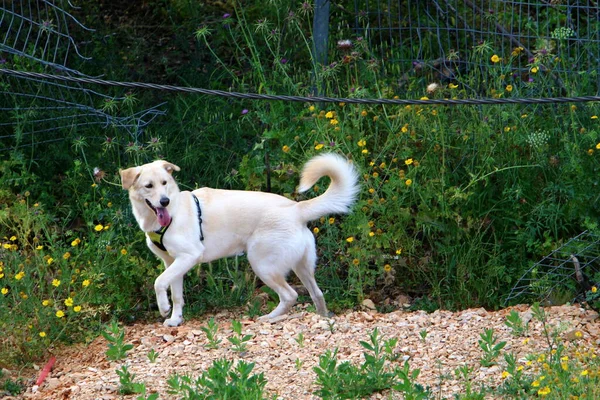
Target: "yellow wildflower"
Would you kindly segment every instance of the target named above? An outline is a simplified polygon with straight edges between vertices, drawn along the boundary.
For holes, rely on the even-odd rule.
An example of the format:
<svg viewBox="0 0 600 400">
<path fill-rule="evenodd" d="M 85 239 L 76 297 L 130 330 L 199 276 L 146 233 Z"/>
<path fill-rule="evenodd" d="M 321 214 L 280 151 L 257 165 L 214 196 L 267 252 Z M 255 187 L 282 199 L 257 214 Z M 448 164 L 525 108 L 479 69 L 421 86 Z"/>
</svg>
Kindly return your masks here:
<svg viewBox="0 0 600 400">
<path fill-rule="evenodd" d="M 589 373 L 590 372 L 586 369 L 584 370 L 579 374 L 582 376 L 587 376 Z"/>
<path fill-rule="evenodd" d="M 315 106 L 311 105 L 308 109 L 309 109 L 309 111 L 313 112 L 315 110 Z"/>
<path fill-rule="evenodd" d="M 51 257 L 50 256 L 47 260 L 47 264 L 50 265 L 53 263 L 54 259 Z"/>
<path fill-rule="evenodd" d="M 458 85 L 450 83 L 448 86 L 450 89 L 454 89 L 458 88 Z"/>
<path fill-rule="evenodd" d="M 552 392 L 550 388 L 546 386 L 546 387 L 543 388 L 538 390 L 538 395 L 543 396 L 545 396 Z"/>
<path fill-rule="evenodd" d="M 99 224 L 95 226 L 94 229 L 94 230 L 98 232 L 103 230 L 104 228 L 105 227 L 101 224 Z"/>
<path fill-rule="evenodd" d="M 406 166 L 413 164 L 413 159 L 411 158 L 405 160 L 405 165 L 408 165 Z"/>
<path fill-rule="evenodd" d="M 78 238 L 77 238 L 71 242 L 71 246 L 74 247 L 78 246 L 80 244 L 81 240 Z"/>
<path fill-rule="evenodd" d="M 539 70 L 539 68 L 537 67 L 532 67 L 530 70 L 531 73 L 536 74 Z"/>
<path fill-rule="evenodd" d="M 69 252 L 67 252 L 63 254 L 63 259 L 67 260 L 71 257 L 71 253 Z"/>
<path fill-rule="evenodd" d="M 385 264 L 383 268 L 385 272 L 390 272 L 392 269 L 391 265 L 389 264 Z"/>
<path fill-rule="evenodd" d="M 123 256 L 127 255 L 127 251 L 124 247 L 123 250 L 122 248 L 120 252 Z"/>
<path fill-rule="evenodd" d="M 335 222 L 335 218 L 331 217 L 330 217 L 328 221 L 330 225 L 334 224 Z"/>
<path fill-rule="evenodd" d="M 45 307 L 50 305 L 50 300 L 43 300 L 42 303 L 43 306 Z"/>
<path fill-rule="evenodd" d="M 60 286 L 61 282 L 60 280 L 56 279 L 55 278 L 52 282 L 52 284 L 55 288 L 56 287 Z"/>
<path fill-rule="evenodd" d="M 60 318 L 64 317 L 65 314 L 64 313 L 62 310 L 59 310 L 55 313 L 56 317 Z"/>
<path fill-rule="evenodd" d="M 336 119 L 331 119 L 330 122 L 331 125 L 336 125 L 340 122 Z"/>
<path fill-rule="evenodd" d="M 412 185 L 413 181 L 411 179 L 407 179 L 405 182 L 406 186 L 408 186 Z"/>
<path fill-rule="evenodd" d="M 502 379 L 505 379 L 511 376 L 511 375 L 508 371 L 504 370 L 506 371 L 503 371 L 501 375 Z"/>
<path fill-rule="evenodd" d="M 491 58 L 491 60 L 493 63 L 497 63 L 501 61 L 501 59 L 498 55 L 494 54 Z"/>
<path fill-rule="evenodd" d="M 397 249 L 395 253 L 397 254 L 395 255 L 401 255 L 402 253 L 402 249 L 400 248 L 398 249 Z"/>
<path fill-rule="evenodd" d="M 15 275 L 15 279 L 17 280 L 21 280 L 25 275 L 24 271 L 20 271 L 19 273 Z"/>
<path fill-rule="evenodd" d="M 522 47 L 516 47 L 518 48 L 514 48 L 511 54 L 513 56 L 518 56 L 523 50 L 524 52 L 524 48 Z"/>
<path fill-rule="evenodd" d="M 75 306 L 73 309 L 73 311 L 77 313 L 81 311 L 81 306 Z"/>
<path fill-rule="evenodd" d="M 592 293 L 596 293 L 598 289 L 597 288 L 596 286 L 592 286 L 591 291 Z"/>
<path fill-rule="evenodd" d="M 507 85 L 505 89 L 507 92 L 512 92 L 513 88 L 513 86 L 511 85 Z"/>
<path fill-rule="evenodd" d="M 313 230 L 314 235 L 315 234 L 318 234 L 319 232 L 319 228 L 317 227 L 316 226 Z"/>
<path fill-rule="evenodd" d="M 42 331 L 43 332 L 39 332 L 39 336 L 43 338 L 46 337 L 46 333 Z"/>
<path fill-rule="evenodd" d="M 320 143 L 315 146 L 315 150 L 321 150 L 324 146 L 324 144 Z"/>
<path fill-rule="evenodd" d="M 82 282 L 82 286 L 85 287 L 89 286 L 91 282 L 91 281 L 87 279 Z"/>
<path fill-rule="evenodd" d="M 17 238 L 15 237 L 17 236 L 12 235 L 14 236 L 11 236 L 9 240 L 14 242 L 14 240 L 15 242 Z"/>
<path fill-rule="evenodd" d="M 285 144 L 282 148 L 282 150 L 284 153 L 288 153 L 290 151 L 290 147 L 286 145 Z"/>
<path fill-rule="evenodd" d="M 361 262 L 357 259 L 353 259 L 352 263 L 355 265 L 359 265 L 360 263 Z"/>
<path fill-rule="evenodd" d="M 42 250 L 43 248 L 43 246 L 39 245 L 36 247 L 36 250 Z"/>
<path fill-rule="evenodd" d="M 352 235 L 350 238 L 349 236 L 346 240 L 348 243 L 352 243 L 354 241 L 354 237 Z"/>
<path fill-rule="evenodd" d="M 361 112 L 361 116 L 365 117 L 366 115 L 367 117 L 368 113 L 366 110 L 362 110 Z"/>
<path fill-rule="evenodd" d="M 595 119 L 593 120 L 598 119 L 598 116 L 597 115 L 593 115 L 591 118 L 591 119 Z"/>
<path fill-rule="evenodd" d="M 325 115 L 325 116 L 327 119 L 331 119 L 334 118 L 334 113 L 332 111 L 328 111 Z"/>
<path fill-rule="evenodd" d="M 357 144 L 358 144 L 359 147 L 363 147 L 366 146 L 366 141 L 364 140 L 359 140 Z"/>
<path fill-rule="evenodd" d="M 73 299 L 71 297 L 67 297 L 69 298 L 65 299 L 64 304 L 68 307 L 72 307 L 73 305 Z"/>
<path fill-rule="evenodd" d="M 9 289 L 5 287 L 6 288 L 2 288 L 0 291 L 1 294 L 4 295 L 8 294 L 9 290 Z"/>
</svg>

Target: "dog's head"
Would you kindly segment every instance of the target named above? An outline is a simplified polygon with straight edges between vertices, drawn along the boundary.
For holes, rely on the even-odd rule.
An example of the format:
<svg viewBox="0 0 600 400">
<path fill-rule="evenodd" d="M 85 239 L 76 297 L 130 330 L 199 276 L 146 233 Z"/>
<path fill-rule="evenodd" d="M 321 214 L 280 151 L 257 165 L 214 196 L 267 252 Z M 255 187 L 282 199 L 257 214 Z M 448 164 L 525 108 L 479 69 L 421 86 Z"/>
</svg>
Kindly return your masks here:
<svg viewBox="0 0 600 400">
<path fill-rule="evenodd" d="M 180 191 L 172 175 L 172 171 L 180 171 L 179 167 L 166 161 L 159 160 L 148 164 L 123 170 L 120 171 L 123 189 L 128 190 L 132 202 L 144 203 L 156 215 L 158 223 L 162 226 L 168 226 L 171 221 L 171 217 L 167 209 L 171 201 L 171 197 Z"/>
</svg>

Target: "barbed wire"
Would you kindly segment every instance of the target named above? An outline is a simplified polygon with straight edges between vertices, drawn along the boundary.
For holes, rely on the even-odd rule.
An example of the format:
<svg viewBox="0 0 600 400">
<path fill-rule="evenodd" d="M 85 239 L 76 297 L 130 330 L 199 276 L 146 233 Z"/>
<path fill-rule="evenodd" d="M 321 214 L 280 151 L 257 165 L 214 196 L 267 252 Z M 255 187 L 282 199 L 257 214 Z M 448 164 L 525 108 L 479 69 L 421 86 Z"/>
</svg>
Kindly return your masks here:
<svg viewBox="0 0 600 400">
<path fill-rule="evenodd" d="M 276 95 L 235 92 L 169 85 L 139 82 L 123 82 L 86 77 L 79 77 L 13 70 L 0 68 L 0 73 L 10 76 L 41 79 L 48 79 L 99 85 L 152 90 L 161 90 L 186 93 L 194 93 L 215 96 L 254 100 L 284 101 L 318 103 L 374 104 L 379 105 L 489 105 L 512 104 L 542 104 L 565 103 L 576 103 L 600 101 L 600 96 L 560 97 L 534 98 L 484 98 L 478 99 L 474 98 L 466 99 L 411 99 L 337 98 L 317 96 L 304 96 Z"/>
</svg>

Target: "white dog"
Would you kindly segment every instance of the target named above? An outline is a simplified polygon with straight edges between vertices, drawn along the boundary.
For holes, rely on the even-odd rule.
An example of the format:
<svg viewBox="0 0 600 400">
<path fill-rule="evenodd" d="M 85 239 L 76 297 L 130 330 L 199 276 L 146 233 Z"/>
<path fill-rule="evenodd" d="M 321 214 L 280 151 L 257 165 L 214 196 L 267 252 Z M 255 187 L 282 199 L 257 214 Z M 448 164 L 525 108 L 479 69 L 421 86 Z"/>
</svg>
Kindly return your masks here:
<svg viewBox="0 0 600 400">
<path fill-rule="evenodd" d="M 287 312 L 297 299 L 297 293 L 286 281 L 287 275 L 292 269 L 306 287 L 320 315 L 327 316 L 328 312 L 322 293 L 314 278 L 316 259 L 315 240 L 306 223 L 331 213 L 348 213 L 357 196 L 359 189 L 356 170 L 348 160 L 333 154 L 323 154 L 310 160 L 303 169 L 298 192 L 307 192 L 322 176 L 330 176 L 331 182 L 325 193 L 313 199 L 297 202 L 279 195 L 261 192 L 224 190 L 205 188 L 190 191 L 180 191 L 171 173 L 180 170 L 178 166 L 162 160 L 120 171 L 123 189 L 128 190 L 134 215 L 140 227 L 146 234 L 148 248 L 164 261 L 166 269 L 156 280 L 154 285 L 159 309 L 162 316 L 166 318 L 171 310 L 166 289 L 170 287 L 173 306 L 171 317 L 164 321 L 165 326 L 179 326 L 183 321 L 183 279 L 185 274 L 197 264 L 244 253 L 257 276 L 279 295 L 280 303 L 272 312 L 260 318 L 272 319 Z"/>
</svg>

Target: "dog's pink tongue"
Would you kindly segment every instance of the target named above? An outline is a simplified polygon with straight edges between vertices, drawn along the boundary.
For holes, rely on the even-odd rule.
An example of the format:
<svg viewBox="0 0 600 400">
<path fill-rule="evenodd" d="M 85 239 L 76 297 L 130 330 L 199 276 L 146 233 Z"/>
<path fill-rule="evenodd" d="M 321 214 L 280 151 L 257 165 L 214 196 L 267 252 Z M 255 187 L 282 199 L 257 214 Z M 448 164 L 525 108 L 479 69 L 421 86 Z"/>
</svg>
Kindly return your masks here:
<svg viewBox="0 0 600 400">
<path fill-rule="evenodd" d="M 171 218 L 166 208 L 158 208 L 156 209 L 157 213 L 157 218 L 160 225 L 164 227 L 164 226 L 168 226 L 171 222 Z"/>
</svg>

